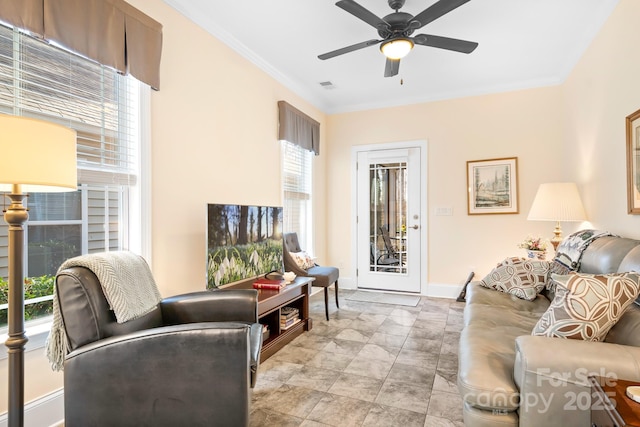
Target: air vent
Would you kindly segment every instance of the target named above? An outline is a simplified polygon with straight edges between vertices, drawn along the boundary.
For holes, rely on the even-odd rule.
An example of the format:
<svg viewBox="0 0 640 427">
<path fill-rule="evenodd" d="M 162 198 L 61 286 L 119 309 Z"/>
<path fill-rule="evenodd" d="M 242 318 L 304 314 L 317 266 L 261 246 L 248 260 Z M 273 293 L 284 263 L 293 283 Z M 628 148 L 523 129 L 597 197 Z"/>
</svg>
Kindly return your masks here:
<svg viewBox="0 0 640 427">
<path fill-rule="evenodd" d="M 320 86 L 321 86 L 326 89 L 334 89 L 335 87 L 331 81 L 330 81 L 319 82 Z"/>
</svg>

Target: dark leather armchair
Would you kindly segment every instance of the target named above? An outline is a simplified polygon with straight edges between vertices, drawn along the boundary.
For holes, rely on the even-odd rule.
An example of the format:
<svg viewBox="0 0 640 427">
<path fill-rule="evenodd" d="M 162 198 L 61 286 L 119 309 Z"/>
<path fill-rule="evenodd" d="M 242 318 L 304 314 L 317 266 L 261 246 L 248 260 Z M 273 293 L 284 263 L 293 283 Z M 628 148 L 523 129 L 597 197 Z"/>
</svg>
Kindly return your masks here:
<svg viewBox="0 0 640 427">
<path fill-rule="evenodd" d="M 312 286 L 324 288 L 325 312 L 327 321 L 329 320 L 328 301 L 328 288 L 334 283 L 336 307 L 339 308 L 338 291 L 338 284 L 339 272 L 338 268 L 329 266 L 320 266 L 316 264 L 310 268 L 306 270 L 299 267 L 288 252 L 302 252 L 296 232 L 284 234 L 284 251 L 283 258 L 285 270 L 294 272 L 296 276 L 311 277 L 316 279 L 312 282 Z"/>
<path fill-rule="evenodd" d="M 59 272 L 56 279 L 59 306 L 71 352 L 64 359 L 65 426 L 174 426 L 178 425 L 201 426 L 245 426 L 249 424 L 250 389 L 255 383 L 262 341 L 262 332 L 257 313 L 257 292 L 253 290 L 218 290 L 189 293 L 164 299 L 148 314 L 131 321 L 117 323 L 96 276 L 91 270 L 83 267 L 72 267 Z"/>
</svg>

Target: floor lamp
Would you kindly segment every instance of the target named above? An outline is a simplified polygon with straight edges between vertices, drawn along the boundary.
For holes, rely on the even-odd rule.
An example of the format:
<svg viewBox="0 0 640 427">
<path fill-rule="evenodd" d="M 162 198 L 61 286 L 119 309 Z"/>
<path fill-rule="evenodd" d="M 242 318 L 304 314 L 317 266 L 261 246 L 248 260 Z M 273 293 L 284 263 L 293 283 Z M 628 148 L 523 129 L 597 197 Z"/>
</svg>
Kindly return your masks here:
<svg viewBox="0 0 640 427">
<path fill-rule="evenodd" d="M 28 219 L 28 210 L 23 204 L 27 192 L 48 192 L 71 191 L 77 189 L 76 132 L 60 125 L 38 120 L 0 114 L 0 192 L 10 192 L 6 195 L 10 200 L 10 205 L 4 211 L 4 218 L 8 226 L 9 291 L 8 312 L 8 337 L 5 343 L 8 355 L 8 427 L 18 427 L 24 425 L 24 347 L 28 339 L 25 334 L 24 325 L 24 226 Z"/>
<path fill-rule="evenodd" d="M 587 218 L 576 184 L 571 182 L 562 182 L 558 183 L 545 183 L 540 185 L 535 197 L 527 219 L 532 220 L 555 221 L 556 225 L 554 231 L 554 236 L 551 241 L 555 251 L 558 246 L 562 239 L 562 234 L 560 222 L 565 221 L 585 221 Z"/>
</svg>

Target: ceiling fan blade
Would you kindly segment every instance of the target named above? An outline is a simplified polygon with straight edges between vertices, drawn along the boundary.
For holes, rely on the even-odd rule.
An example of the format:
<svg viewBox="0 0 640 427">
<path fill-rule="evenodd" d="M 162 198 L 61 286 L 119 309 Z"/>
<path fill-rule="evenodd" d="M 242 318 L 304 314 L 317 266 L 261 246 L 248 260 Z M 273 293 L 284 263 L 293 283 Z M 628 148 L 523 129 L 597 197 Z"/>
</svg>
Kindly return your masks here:
<svg viewBox="0 0 640 427">
<path fill-rule="evenodd" d="M 329 52 L 317 56 L 319 59 L 324 60 L 347 53 L 354 51 L 380 43 L 383 40 L 377 40 L 374 39 L 359 43 L 345 47 Z"/>
<path fill-rule="evenodd" d="M 411 20 L 412 23 L 417 22 L 417 24 L 414 24 L 416 29 L 422 27 L 435 20 L 466 3 L 471 0 L 440 0 L 417 15 Z"/>
<path fill-rule="evenodd" d="M 478 45 L 478 43 L 469 41 L 445 37 L 432 35 L 421 34 L 414 37 L 413 40 L 415 44 L 432 47 L 465 53 L 470 53 L 474 51 Z"/>
<path fill-rule="evenodd" d="M 340 0 L 335 5 L 339 7 L 372 26 L 377 29 L 390 28 L 390 25 L 385 21 L 368 10 L 359 4 L 352 0 Z"/>
<path fill-rule="evenodd" d="M 390 77 L 394 76 L 398 74 L 399 70 L 400 59 L 391 59 L 387 58 L 386 61 L 384 77 Z"/>
</svg>

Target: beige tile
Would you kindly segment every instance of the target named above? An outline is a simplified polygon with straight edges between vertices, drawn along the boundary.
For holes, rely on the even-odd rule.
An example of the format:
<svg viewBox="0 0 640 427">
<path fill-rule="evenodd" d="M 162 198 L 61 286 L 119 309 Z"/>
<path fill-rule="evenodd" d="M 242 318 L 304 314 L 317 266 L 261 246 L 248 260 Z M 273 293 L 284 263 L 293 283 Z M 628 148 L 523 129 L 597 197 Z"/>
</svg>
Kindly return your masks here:
<svg viewBox="0 0 640 427">
<path fill-rule="evenodd" d="M 362 426 L 367 427 L 422 427 L 424 424 L 425 418 L 424 414 L 383 405 L 377 404 L 372 406 Z"/>
<path fill-rule="evenodd" d="M 337 371 L 343 371 L 349 364 L 355 356 L 353 355 L 343 354 L 321 351 L 318 351 L 305 365 L 310 366 Z"/>
<path fill-rule="evenodd" d="M 396 362 L 395 361 L 400 349 L 395 347 L 387 347 L 375 344 L 366 344 L 358 354 L 358 357 L 363 357 L 363 358 L 379 360 L 392 362 Z"/>
<path fill-rule="evenodd" d="M 304 419 L 268 410 L 269 409 L 258 409 L 251 412 L 249 426 L 252 427 L 272 426 L 293 427 L 300 426 Z"/>
<path fill-rule="evenodd" d="M 306 366 L 294 374 L 286 383 L 290 385 L 307 388 L 320 391 L 327 391 L 341 374 L 337 371 Z"/>
<path fill-rule="evenodd" d="M 448 371 L 436 370 L 435 379 L 434 378 L 433 388 L 434 392 L 436 390 L 449 393 L 456 394 L 458 393 L 457 380 L 457 371 Z"/>
<path fill-rule="evenodd" d="M 342 330 L 337 336 L 336 334 L 336 339 L 340 339 L 344 340 L 355 341 L 363 343 L 367 343 L 372 335 L 372 332 L 366 332 L 358 330 L 348 328 Z"/>
<path fill-rule="evenodd" d="M 394 362 L 371 359 L 358 356 L 345 368 L 344 372 L 357 375 L 366 376 L 376 379 L 382 380 L 386 378 Z"/>
<path fill-rule="evenodd" d="M 463 422 L 462 407 L 462 399 L 458 394 L 447 393 L 435 390 L 431 394 L 427 414 L 431 416 L 448 419 L 454 422 Z"/>
<path fill-rule="evenodd" d="M 327 393 L 314 408 L 307 418 L 309 420 L 319 422 L 331 426 L 341 427 L 360 426 L 368 414 L 372 404 L 362 400 L 341 396 L 334 395 Z"/>
<path fill-rule="evenodd" d="M 422 366 L 417 366 L 407 365 L 399 363 L 395 363 L 391 369 L 387 378 L 391 380 L 420 385 L 431 388 L 434 382 L 436 371 L 432 369 Z"/>
<path fill-rule="evenodd" d="M 436 417 L 429 415 L 427 415 L 424 425 L 424 427 L 464 427 L 464 422 L 455 422 L 444 418 Z"/>
<path fill-rule="evenodd" d="M 398 408 L 412 411 L 426 415 L 429 404 L 431 390 L 430 387 L 391 380 L 386 380 L 383 385 L 375 401 L 377 403 Z"/>
<path fill-rule="evenodd" d="M 406 340 L 406 337 L 401 335 L 393 335 L 376 332 L 372 336 L 368 342 L 370 344 L 375 344 L 380 345 L 386 347 L 392 347 L 401 348 Z"/>
<path fill-rule="evenodd" d="M 396 362 L 399 363 L 416 366 L 423 366 L 435 370 L 436 366 L 437 367 L 439 355 L 434 353 L 430 353 L 419 351 L 406 349 L 402 349 L 398 355 Z"/>
<path fill-rule="evenodd" d="M 276 390 L 264 396 L 260 399 L 256 399 L 252 404 L 252 410 L 259 410 L 259 409 L 272 411 L 301 418 L 306 418 L 317 404 L 324 397 L 325 393 L 315 390 L 285 384 Z"/>
<path fill-rule="evenodd" d="M 331 393 L 337 395 L 351 397 L 371 402 L 373 402 L 377 396 L 384 381 L 365 376 L 342 373 L 328 391 Z"/>
<path fill-rule="evenodd" d="M 357 355 L 364 346 L 364 343 L 352 341 L 345 340 L 333 339 L 322 350 L 326 352 L 331 352 L 340 354 L 353 355 L 353 356 Z"/>
</svg>

